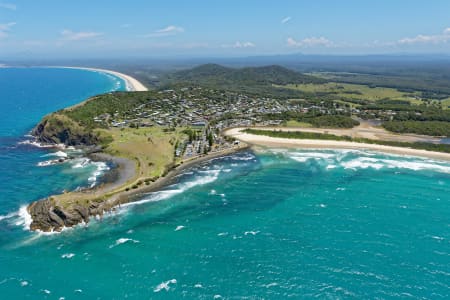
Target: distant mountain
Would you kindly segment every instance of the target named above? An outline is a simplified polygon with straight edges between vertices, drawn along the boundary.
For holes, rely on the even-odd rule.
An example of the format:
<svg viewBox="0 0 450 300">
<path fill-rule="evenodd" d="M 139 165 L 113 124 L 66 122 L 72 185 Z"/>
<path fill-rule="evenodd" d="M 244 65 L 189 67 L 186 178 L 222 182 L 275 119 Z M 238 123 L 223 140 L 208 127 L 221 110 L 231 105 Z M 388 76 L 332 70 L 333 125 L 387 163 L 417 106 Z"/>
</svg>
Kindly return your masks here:
<svg viewBox="0 0 450 300">
<path fill-rule="evenodd" d="M 211 86 L 225 88 L 259 86 L 283 85 L 291 83 L 319 83 L 324 81 L 314 76 L 305 75 L 283 67 L 275 65 L 259 67 L 231 68 L 215 64 L 205 64 L 192 69 L 179 71 L 168 76 L 169 80 L 173 82 L 188 82 L 206 86 Z"/>
</svg>

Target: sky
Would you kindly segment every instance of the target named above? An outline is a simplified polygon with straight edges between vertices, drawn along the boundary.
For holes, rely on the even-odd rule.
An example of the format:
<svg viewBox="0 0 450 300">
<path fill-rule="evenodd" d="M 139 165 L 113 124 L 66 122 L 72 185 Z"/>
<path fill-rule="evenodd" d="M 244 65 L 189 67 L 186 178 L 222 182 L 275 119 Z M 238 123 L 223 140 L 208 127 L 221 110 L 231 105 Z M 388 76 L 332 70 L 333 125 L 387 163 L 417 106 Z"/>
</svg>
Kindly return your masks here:
<svg viewBox="0 0 450 300">
<path fill-rule="evenodd" d="M 353 55 L 401 53 L 426 54 L 450 54 L 450 0 L 444 0 L 281 0 L 137 0 L 117 1 L 95 0 L 0 0 L 0 59 L 10 57 L 41 58 L 172 57 L 207 56 L 222 57 L 289 54 L 295 53 L 314 54 Z"/>
</svg>

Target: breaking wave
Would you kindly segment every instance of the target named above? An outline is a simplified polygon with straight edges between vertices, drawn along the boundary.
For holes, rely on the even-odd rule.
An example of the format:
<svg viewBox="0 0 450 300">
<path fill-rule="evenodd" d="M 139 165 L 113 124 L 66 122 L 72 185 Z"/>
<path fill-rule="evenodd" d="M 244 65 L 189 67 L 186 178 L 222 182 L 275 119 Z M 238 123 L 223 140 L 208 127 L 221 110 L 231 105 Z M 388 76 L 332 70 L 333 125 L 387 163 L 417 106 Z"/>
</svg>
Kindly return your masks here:
<svg viewBox="0 0 450 300">
<path fill-rule="evenodd" d="M 368 169 L 380 170 L 383 169 L 403 169 L 415 171 L 424 170 L 450 174 L 450 163 L 436 160 L 411 156 L 407 156 L 384 154 L 369 151 L 353 150 L 285 150 L 275 149 L 273 150 L 267 150 L 274 154 L 281 155 L 289 159 L 302 163 L 315 162 L 322 166 L 327 170 L 331 170 L 339 168 L 351 170 Z"/>
</svg>

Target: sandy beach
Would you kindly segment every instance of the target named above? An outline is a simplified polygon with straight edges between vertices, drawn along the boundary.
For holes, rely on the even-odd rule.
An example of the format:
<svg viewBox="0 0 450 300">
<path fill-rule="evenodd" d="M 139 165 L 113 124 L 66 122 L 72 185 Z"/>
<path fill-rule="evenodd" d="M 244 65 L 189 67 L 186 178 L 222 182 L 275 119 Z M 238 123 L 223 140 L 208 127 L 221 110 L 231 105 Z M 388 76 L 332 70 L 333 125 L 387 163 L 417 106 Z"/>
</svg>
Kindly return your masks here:
<svg viewBox="0 0 450 300">
<path fill-rule="evenodd" d="M 251 145 L 274 147 L 308 148 L 317 149 L 354 149 L 369 150 L 393 154 L 400 155 L 417 156 L 450 161 L 450 153 L 446 153 L 401 147 L 388 146 L 384 145 L 361 143 L 341 141 L 321 140 L 299 139 L 293 139 L 269 137 L 269 136 L 256 135 L 240 132 L 246 128 L 234 128 L 225 131 L 224 134 Z"/>
<path fill-rule="evenodd" d="M 115 71 L 97 68 L 81 67 L 80 67 L 58 66 L 57 68 L 62 68 L 77 69 L 88 70 L 90 71 L 106 73 L 120 78 L 125 81 L 127 90 L 130 91 L 148 91 L 148 88 L 147 88 L 140 82 L 136 79 L 131 76 Z"/>
</svg>

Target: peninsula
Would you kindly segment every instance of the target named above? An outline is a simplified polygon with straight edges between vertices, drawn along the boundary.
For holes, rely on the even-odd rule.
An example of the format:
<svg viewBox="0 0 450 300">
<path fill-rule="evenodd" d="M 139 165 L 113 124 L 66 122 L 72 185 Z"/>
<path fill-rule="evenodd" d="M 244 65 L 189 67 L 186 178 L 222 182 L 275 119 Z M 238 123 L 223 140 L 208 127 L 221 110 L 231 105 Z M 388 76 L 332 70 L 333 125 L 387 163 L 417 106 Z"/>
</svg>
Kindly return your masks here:
<svg viewBox="0 0 450 300">
<path fill-rule="evenodd" d="M 343 83 L 334 83 L 320 76 L 303 74 L 278 66 L 235 69 L 211 64 L 163 75 L 157 85 L 149 89 L 135 79 L 125 74 L 99 69 L 92 70 L 113 74 L 125 80 L 131 91 L 110 93 L 93 97 L 79 104 L 46 116 L 37 124 L 32 133 L 40 143 L 80 147 L 94 159 L 111 161 L 116 167 L 116 178 L 111 182 L 89 189 L 50 196 L 30 204 L 27 209 L 32 218 L 30 230 L 57 231 L 85 222 L 94 216 L 101 216 L 121 204 L 135 200 L 139 194 L 160 188 L 168 183 L 173 175 L 199 161 L 241 150 L 252 144 L 275 146 L 360 148 L 411 155 L 422 155 L 445 159 L 450 157 L 450 145 L 441 144 L 442 137 L 450 136 L 446 120 L 450 118 L 450 111 L 437 106 L 432 102 L 419 100 L 419 92 L 402 93 L 394 89 L 379 87 L 373 88 L 351 85 L 352 89 L 360 88 L 357 94 L 355 90 L 341 91 L 350 88 Z M 305 90 L 322 89 L 328 93 L 310 93 Z M 429 135 L 425 135 L 418 122 L 427 126 Z M 378 94 L 393 96 L 379 99 Z M 392 132 L 400 130 L 400 123 L 403 134 Z M 413 120 L 419 116 L 421 120 Z"/>
</svg>

